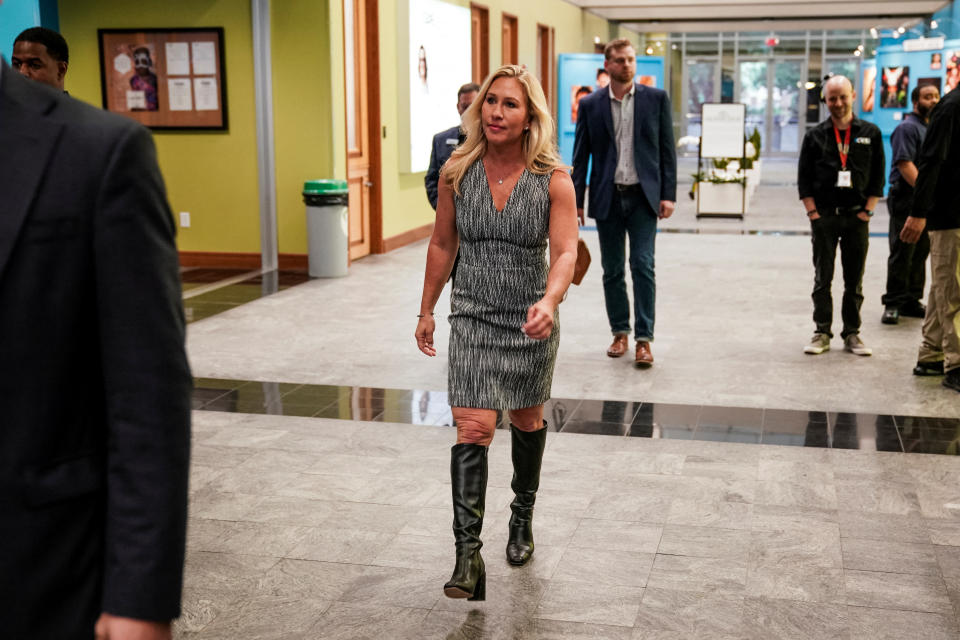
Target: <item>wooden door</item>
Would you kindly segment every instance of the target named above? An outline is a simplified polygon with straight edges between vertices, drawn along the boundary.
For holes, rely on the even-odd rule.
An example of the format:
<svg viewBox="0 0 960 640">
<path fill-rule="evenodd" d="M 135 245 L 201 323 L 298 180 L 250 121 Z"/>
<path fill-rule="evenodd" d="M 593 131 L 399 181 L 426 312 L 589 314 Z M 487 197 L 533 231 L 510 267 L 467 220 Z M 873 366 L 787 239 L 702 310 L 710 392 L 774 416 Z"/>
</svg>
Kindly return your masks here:
<svg viewBox="0 0 960 640">
<path fill-rule="evenodd" d="M 344 0 L 344 47 L 347 149 L 347 178 L 349 193 L 349 258 L 353 260 L 382 250 L 381 188 L 380 181 L 379 94 L 377 0 Z"/>
<path fill-rule="evenodd" d="M 516 16 L 504 13 L 502 16 L 502 64 L 518 64 L 518 21 Z"/>
<path fill-rule="evenodd" d="M 548 104 L 553 106 L 554 50 L 554 42 L 555 34 L 553 28 L 542 24 L 537 24 L 537 74 L 545 95 Z"/>
<path fill-rule="evenodd" d="M 471 3 L 471 14 L 472 82 L 481 85 L 489 73 L 489 11 L 486 7 Z"/>
</svg>

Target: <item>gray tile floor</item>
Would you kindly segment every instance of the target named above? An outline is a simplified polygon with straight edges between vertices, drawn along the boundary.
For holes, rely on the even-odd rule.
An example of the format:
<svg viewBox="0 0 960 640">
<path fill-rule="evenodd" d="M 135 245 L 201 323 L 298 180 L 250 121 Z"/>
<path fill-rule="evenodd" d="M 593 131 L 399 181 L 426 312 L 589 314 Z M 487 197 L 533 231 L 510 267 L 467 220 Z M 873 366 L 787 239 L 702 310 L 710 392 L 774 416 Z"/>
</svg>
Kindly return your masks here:
<svg viewBox="0 0 960 640">
<path fill-rule="evenodd" d="M 486 603 L 455 602 L 441 596 L 453 562 L 448 457 L 454 434 L 450 427 L 201 411 L 194 412 L 194 441 L 184 614 L 175 627 L 177 638 L 601 638 L 605 639 L 960 638 L 960 464 L 956 457 L 550 432 L 535 520 L 537 552 L 526 568 L 510 567 L 503 558 L 511 492 L 509 439 L 499 432 L 491 449 L 484 555 L 490 575 Z M 959 396 L 909 374 L 919 337 L 918 321 L 887 328 L 879 323 L 886 243 L 874 238 L 865 280 L 864 339 L 877 350 L 873 358 L 857 358 L 837 350 L 813 359 L 800 353 L 811 329 L 809 238 L 776 235 L 662 234 L 659 240 L 657 365 L 646 373 L 602 355 L 607 342 L 597 264 L 560 310 L 563 335 L 553 393 L 561 397 L 960 417 Z M 431 361 L 417 354 L 412 338 L 425 250 L 423 243 L 354 263 L 347 279 L 308 282 L 189 325 L 189 350 L 195 375 L 240 379 L 430 389 L 445 389 L 445 355 Z M 757 194 L 772 218 L 792 216 L 795 199 L 784 200 L 772 185 Z M 439 322 L 438 345 L 446 344 L 445 322 Z"/>
</svg>

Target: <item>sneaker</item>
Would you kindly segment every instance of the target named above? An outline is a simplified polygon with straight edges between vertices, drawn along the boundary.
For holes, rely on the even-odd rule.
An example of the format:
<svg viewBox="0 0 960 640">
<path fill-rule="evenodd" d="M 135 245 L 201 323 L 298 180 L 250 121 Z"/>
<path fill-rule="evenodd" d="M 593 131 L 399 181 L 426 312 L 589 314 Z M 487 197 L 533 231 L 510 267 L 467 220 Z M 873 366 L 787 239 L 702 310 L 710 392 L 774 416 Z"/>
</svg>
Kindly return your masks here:
<svg viewBox="0 0 960 640">
<path fill-rule="evenodd" d="M 942 386 L 960 392 L 960 368 L 955 368 L 947 372 L 942 382 Z"/>
<path fill-rule="evenodd" d="M 851 334 L 844 339 L 844 349 L 849 352 L 859 356 L 872 356 L 872 349 L 866 346 L 857 334 Z"/>
<path fill-rule="evenodd" d="M 882 324 L 888 324 L 893 325 L 898 324 L 900 314 L 900 310 L 895 307 L 887 306 L 884 311 L 881 320 Z"/>
<path fill-rule="evenodd" d="M 912 373 L 917 376 L 935 376 L 944 375 L 944 362 L 942 361 L 928 362 L 922 362 L 918 361 Z"/>
<path fill-rule="evenodd" d="M 815 333 L 812 338 L 810 343 L 804 347 L 804 353 L 815 355 L 821 354 L 830 349 L 830 335 L 823 333 Z"/>
</svg>

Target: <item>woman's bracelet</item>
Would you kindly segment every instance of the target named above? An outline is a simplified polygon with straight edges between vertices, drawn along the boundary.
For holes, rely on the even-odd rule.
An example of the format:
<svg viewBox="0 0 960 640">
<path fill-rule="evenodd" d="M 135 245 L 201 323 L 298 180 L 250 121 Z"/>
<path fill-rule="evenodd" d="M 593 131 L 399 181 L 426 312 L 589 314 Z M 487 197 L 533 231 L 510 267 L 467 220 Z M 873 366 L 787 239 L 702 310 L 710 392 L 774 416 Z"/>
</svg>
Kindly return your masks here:
<svg viewBox="0 0 960 640">
<path fill-rule="evenodd" d="M 423 318 L 427 315 L 433 316 L 435 314 L 432 312 L 428 312 L 428 314 L 417 314 L 418 319 L 419 318 Z"/>
</svg>

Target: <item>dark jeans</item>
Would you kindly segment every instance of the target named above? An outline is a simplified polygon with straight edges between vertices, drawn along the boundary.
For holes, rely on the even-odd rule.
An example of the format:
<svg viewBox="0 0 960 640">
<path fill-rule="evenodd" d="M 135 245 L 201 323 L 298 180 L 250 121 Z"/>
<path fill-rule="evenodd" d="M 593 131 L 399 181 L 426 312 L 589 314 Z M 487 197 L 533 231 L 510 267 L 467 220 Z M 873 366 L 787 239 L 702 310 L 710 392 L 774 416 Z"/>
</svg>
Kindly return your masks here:
<svg viewBox="0 0 960 640">
<path fill-rule="evenodd" d="M 813 261 L 815 269 L 815 281 L 812 297 L 814 305 L 813 317 L 817 332 L 833 336 L 831 329 L 833 314 L 831 287 L 833 281 L 836 250 L 839 242 L 844 285 L 841 313 L 843 322 L 842 338 L 858 333 L 861 324 L 860 309 L 863 300 L 862 289 L 862 280 L 868 247 L 868 222 L 862 221 L 853 214 L 845 215 L 826 215 L 811 223 L 812 231 Z"/>
<path fill-rule="evenodd" d="M 639 188 L 633 190 L 614 192 L 610 212 L 606 219 L 596 221 L 600 245 L 606 310 L 612 333 L 630 333 L 630 307 L 625 280 L 625 241 L 629 239 L 629 259 L 633 288 L 635 322 L 634 327 L 634 338 L 639 341 L 652 341 L 654 336 L 655 304 L 655 277 L 654 264 L 655 242 L 658 217 L 656 212 L 652 211 Z"/>
<path fill-rule="evenodd" d="M 891 194 L 886 202 L 890 216 L 889 229 L 889 253 L 887 269 L 886 292 L 882 297 L 882 303 L 886 306 L 898 308 L 908 306 L 917 305 L 923 300 L 926 260 L 929 253 L 929 237 L 925 229 L 917 243 L 913 244 L 904 243 L 899 239 L 899 235 L 910 212 L 912 201 L 912 196 L 898 196 Z"/>
</svg>

